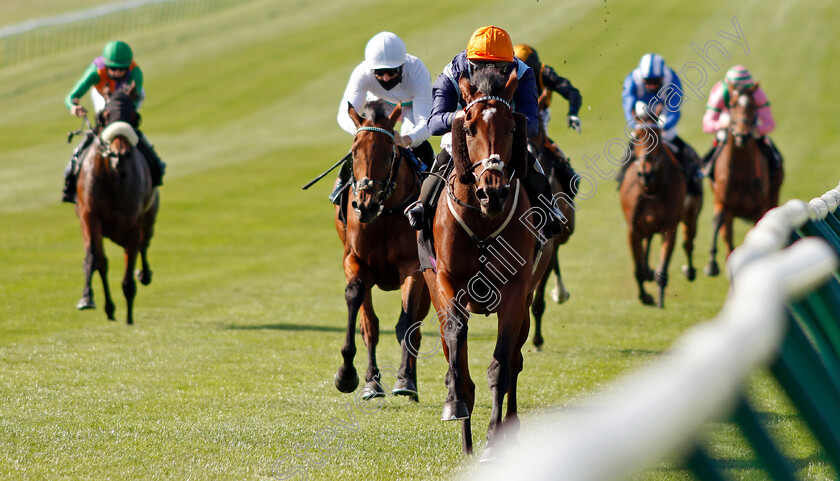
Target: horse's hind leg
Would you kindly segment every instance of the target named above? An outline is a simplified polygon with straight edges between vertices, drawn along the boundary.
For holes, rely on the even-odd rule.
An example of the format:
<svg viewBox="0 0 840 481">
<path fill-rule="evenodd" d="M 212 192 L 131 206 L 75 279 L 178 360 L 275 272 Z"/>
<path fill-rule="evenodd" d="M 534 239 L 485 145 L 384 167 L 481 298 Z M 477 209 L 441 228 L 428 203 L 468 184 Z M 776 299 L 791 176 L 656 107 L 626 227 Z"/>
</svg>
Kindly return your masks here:
<svg viewBox="0 0 840 481">
<path fill-rule="evenodd" d="M 348 255 L 345 259 L 345 271 L 348 281 L 345 291 L 345 298 L 348 310 L 347 327 L 345 342 L 341 349 L 343 362 L 334 378 L 335 385 L 339 391 L 347 393 L 353 392 L 359 384 L 359 379 L 353 363 L 356 352 L 355 337 L 355 331 L 356 319 L 364 298 L 366 289 L 363 280 L 359 275 L 360 267 L 355 257 Z"/>
<path fill-rule="evenodd" d="M 689 281 L 693 281 L 696 277 L 696 270 L 693 264 L 693 257 L 694 241 L 696 236 L 697 226 L 697 221 L 702 203 L 702 195 L 698 198 L 693 196 L 691 197 L 686 197 L 687 204 L 683 220 L 682 221 L 684 227 L 683 232 L 684 238 L 683 247 L 686 254 L 687 264 L 682 267 L 683 273 Z"/>
<path fill-rule="evenodd" d="M 362 338 L 366 345 L 368 354 L 368 368 L 365 376 L 366 384 L 363 389 L 362 396 L 362 400 L 368 400 L 372 398 L 385 397 L 385 392 L 381 383 L 381 375 L 377 364 L 376 355 L 376 349 L 379 339 L 379 320 L 373 308 L 371 294 L 371 288 L 366 288 L 360 312 L 360 327 Z"/>
<path fill-rule="evenodd" d="M 125 269 L 122 283 L 122 287 L 126 302 L 127 315 L 126 320 L 127 325 L 133 325 L 133 305 L 137 289 L 135 280 L 133 276 L 133 272 L 138 253 L 137 247 L 133 245 L 125 248 Z"/>
<path fill-rule="evenodd" d="M 724 215 L 723 224 L 721 230 L 721 235 L 724 241 L 724 245 L 726 249 L 726 255 L 728 259 L 728 257 L 734 249 L 734 242 L 733 237 L 734 231 L 733 227 L 734 215 L 730 214 Z"/>
<path fill-rule="evenodd" d="M 428 312 L 430 303 L 428 290 L 421 274 L 417 272 L 405 278 L 401 287 L 402 309 L 396 328 L 396 337 L 401 347 L 401 363 L 397 379 L 392 388 L 392 393 L 396 395 L 408 395 L 414 402 L 419 400 L 417 389 L 417 354 L 420 348 L 421 340 L 420 324 Z"/>
</svg>

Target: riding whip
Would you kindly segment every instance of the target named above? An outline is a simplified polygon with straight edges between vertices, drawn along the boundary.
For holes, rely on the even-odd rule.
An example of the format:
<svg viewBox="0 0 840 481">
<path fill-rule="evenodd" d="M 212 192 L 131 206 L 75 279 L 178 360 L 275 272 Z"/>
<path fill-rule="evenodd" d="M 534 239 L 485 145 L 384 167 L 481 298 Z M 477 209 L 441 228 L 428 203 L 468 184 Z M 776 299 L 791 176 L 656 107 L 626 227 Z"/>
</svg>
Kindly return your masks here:
<svg viewBox="0 0 840 481">
<path fill-rule="evenodd" d="M 348 152 L 344 157 L 327 170 L 302 187 L 302 190 L 306 190 L 320 180 L 337 167 L 347 161 L 352 156 L 352 152 Z"/>
</svg>

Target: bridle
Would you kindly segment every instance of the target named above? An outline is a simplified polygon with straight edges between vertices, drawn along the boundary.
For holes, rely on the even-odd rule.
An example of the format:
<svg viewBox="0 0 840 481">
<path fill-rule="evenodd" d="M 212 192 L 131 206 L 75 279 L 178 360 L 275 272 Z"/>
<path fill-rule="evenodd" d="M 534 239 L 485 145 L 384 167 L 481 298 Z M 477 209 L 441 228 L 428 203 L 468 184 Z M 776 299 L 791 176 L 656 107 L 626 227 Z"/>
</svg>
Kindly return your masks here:
<svg viewBox="0 0 840 481">
<path fill-rule="evenodd" d="M 380 190 L 376 195 L 376 199 L 379 206 L 379 210 L 378 214 L 383 214 L 384 204 L 392 195 L 396 187 L 396 181 L 401 164 L 394 134 L 390 131 L 382 128 L 371 126 L 363 126 L 357 128 L 354 134 L 355 137 L 361 132 L 366 131 L 382 133 L 388 136 L 392 142 L 392 152 L 389 165 L 389 170 L 388 175 L 385 181 L 376 180 L 365 177 L 356 181 L 352 168 L 350 169 L 351 173 L 351 184 L 354 195 L 358 196 L 359 193 L 372 190 L 374 186 L 380 186 Z M 402 211 L 401 206 L 384 212 L 386 214 Z M 411 192 L 409 192 L 408 201 L 404 202 L 406 205 L 412 201 Z M 351 167 L 355 157 L 350 157 Z"/>
<path fill-rule="evenodd" d="M 467 173 L 472 173 L 477 183 L 482 175 L 489 171 L 496 171 L 503 172 L 507 167 L 501 159 L 500 154 L 491 154 L 491 155 L 472 164 Z M 494 96 L 483 96 L 475 99 L 468 103 L 463 109 L 465 114 L 477 103 L 493 100 L 500 102 L 513 112 L 512 107 L 508 101 L 500 97 Z M 482 168 L 477 174 L 475 171 L 480 165 Z M 516 172 L 511 172 L 509 177 L 513 177 Z M 509 183 L 504 187 L 509 187 Z"/>
<path fill-rule="evenodd" d="M 730 122 L 729 130 L 733 138 L 740 140 L 741 143 L 754 137 L 754 128 L 757 123 L 757 116 L 754 111 L 753 119 L 749 121 L 746 115 L 734 124 Z M 737 131 L 736 127 L 744 125 L 748 127 L 746 133 L 742 133 Z M 729 105 L 730 119 L 733 111 L 733 105 Z M 746 109 L 748 106 L 741 106 Z"/>
</svg>

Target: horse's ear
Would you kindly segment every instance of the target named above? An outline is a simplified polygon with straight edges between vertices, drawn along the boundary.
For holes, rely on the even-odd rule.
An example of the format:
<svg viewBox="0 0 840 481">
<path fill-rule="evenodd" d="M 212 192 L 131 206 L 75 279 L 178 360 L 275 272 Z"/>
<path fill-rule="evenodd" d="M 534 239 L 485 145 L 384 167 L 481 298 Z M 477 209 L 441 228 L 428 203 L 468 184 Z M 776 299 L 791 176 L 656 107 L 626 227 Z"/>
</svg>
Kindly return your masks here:
<svg viewBox="0 0 840 481">
<path fill-rule="evenodd" d="M 654 109 L 653 114 L 654 114 L 657 119 L 661 116 L 663 109 L 663 104 L 661 103 L 657 103 L 654 107 Z"/>
<path fill-rule="evenodd" d="M 451 152 L 456 173 L 460 182 L 466 185 L 474 183 L 475 179 L 471 172 L 471 164 L 467 147 L 465 119 L 461 116 L 453 121 L 451 130 L 452 138 Z"/>
<path fill-rule="evenodd" d="M 513 177 L 521 179 L 527 175 L 528 159 L 529 155 L 528 150 L 527 125 L 527 119 L 524 114 L 514 113 L 515 129 L 513 133 L 512 149 L 511 154 L 511 159 L 508 165 L 508 170 L 512 173 Z"/>
<path fill-rule="evenodd" d="M 401 104 L 398 104 L 394 109 L 390 115 L 389 118 L 389 122 L 392 129 L 396 123 L 399 119 L 401 115 Z"/>
<path fill-rule="evenodd" d="M 109 99 L 112 92 L 111 91 L 110 86 L 106 83 L 103 87 L 101 92 L 103 97 L 107 100 L 108 99 Z"/>
<path fill-rule="evenodd" d="M 462 97 L 467 104 L 473 100 L 477 91 L 476 87 L 473 86 L 470 81 L 466 74 L 462 73 L 458 83 L 461 91 Z"/>
<path fill-rule="evenodd" d="M 107 124 L 108 123 L 108 119 L 110 115 L 110 111 L 108 110 L 103 110 L 99 115 L 99 124 L 103 126 Z"/>
<path fill-rule="evenodd" d="M 517 70 L 513 69 L 510 74 L 507 80 L 505 87 L 505 97 L 508 101 L 512 99 L 518 85 L 518 77 Z"/>
<path fill-rule="evenodd" d="M 752 94 L 758 89 L 759 85 L 759 83 L 757 82 L 753 84 L 748 90 L 749 93 Z"/>
<path fill-rule="evenodd" d="M 348 113 L 351 119 L 356 127 L 360 127 L 363 122 L 362 118 L 359 115 L 353 106 L 352 103 L 348 102 Z"/>
</svg>

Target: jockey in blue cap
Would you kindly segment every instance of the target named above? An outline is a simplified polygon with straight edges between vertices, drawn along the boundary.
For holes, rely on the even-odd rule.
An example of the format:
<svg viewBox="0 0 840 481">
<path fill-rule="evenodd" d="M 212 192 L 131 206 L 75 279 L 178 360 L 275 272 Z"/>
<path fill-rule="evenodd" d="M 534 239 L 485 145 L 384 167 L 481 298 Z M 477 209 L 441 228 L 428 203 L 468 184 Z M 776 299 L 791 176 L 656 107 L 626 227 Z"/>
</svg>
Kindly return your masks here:
<svg viewBox="0 0 840 481">
<path fill-rule="evenodd" d="M 676 73 L 666 65 L 663 58 L 659 54 L 648 53 L 643 55 L 637 68 L 630 72 L 624 80 L 622 96 L 622 104 L 626 121 L 631 124 L 635 119 L 636 104 L 640 102 L 650 107 L 658 103 L 663 104 L 662 113 L 659 117 L 664 143 L 672 150 L 684 169 L 688 183 L 688 195 L 698 195 L 702 193 L 701 174 L 696 152 L 677 135 L 676 127 L 681 115 L 680 110 L 683 98 L 683 93 L 680 80 Z M 620 184 L 630 160 L 624 163 L 617 179 Z"/>
</svg>

